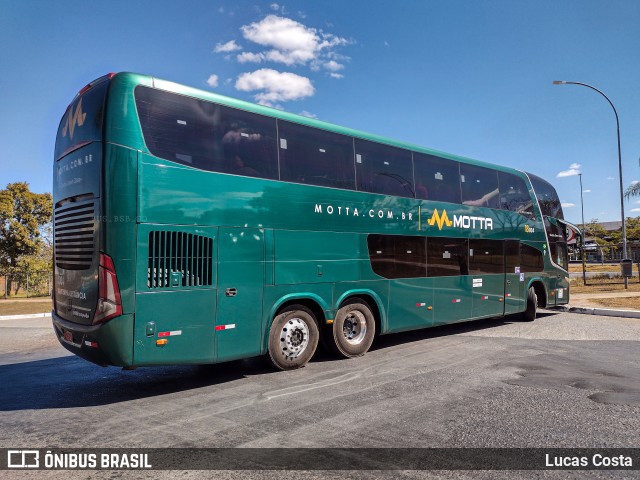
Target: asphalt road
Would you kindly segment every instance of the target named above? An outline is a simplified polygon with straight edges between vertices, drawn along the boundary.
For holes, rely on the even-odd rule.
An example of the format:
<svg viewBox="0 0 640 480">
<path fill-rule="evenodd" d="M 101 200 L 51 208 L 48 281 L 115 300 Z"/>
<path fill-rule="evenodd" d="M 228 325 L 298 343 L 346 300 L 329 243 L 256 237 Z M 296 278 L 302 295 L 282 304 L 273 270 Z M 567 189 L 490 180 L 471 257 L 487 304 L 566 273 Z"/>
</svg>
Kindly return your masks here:
<svg viewBox="0 0 640 480">
<path fill-rule="evenodd" d="M 365 357 L 340 361 L 319 353 L 305 368 L 290 372 L 273 372 L 260 358 L 212 366 L 160 367 L 124 371 L 115 367 L 101 368 L 71 355 L 58 345 L 48 319 L 0 321 L 0 448 L 97 447 L 542 447 L 640 447 L 640 320 L 561 313 L 542 312 L 533 324 L 506 320 L 489 320 L 379 337 Z M 441 478 L 513 478 L 513 472 L 391 472 L 376 472 L 376 478 L 419 478 L 436 475 Z M 283 478 L 282 472 L 226 472 L 216 472 L 216 478 Z M 564 472 L 561 478 L 595 478 L 628 477 L 630 472 Z M 88 478 L 88 472 L 36 472 L 43 478 Z M 338 472 L 309 472 L 305 478 L 346 478 Z M 522 478 L 545 478 L 561 472 L 525 472 Z M 202 472 L 179 472 L 174 478 L 202 478 Z M 348 478 L 372 478 L 371 472 L 348 472 Z M 126 473 L 101 472 L 102 478 L 121 478 Z M 29 472 L 10 472 L 14 478 L 31 478 Z M 157 478 L 159 472 L 147 472 L 147 478 Z"/>
</svg>

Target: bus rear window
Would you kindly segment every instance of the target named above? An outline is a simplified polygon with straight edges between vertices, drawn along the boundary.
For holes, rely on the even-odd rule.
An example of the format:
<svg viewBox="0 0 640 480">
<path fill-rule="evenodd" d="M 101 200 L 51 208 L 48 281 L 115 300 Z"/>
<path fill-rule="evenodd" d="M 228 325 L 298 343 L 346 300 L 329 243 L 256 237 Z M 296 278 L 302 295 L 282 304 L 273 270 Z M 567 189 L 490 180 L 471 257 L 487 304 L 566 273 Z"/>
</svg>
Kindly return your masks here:
<svg viewBox="0 0 640 480">
<path fill-rule="evenodd" d="M 107 77 L 101 77 L 105 80 L 96 80 L 96 84 L 74 99 L 63 116 L 58 129 L 55 148 L 55 159 L 57 160 L 74 150 L 89 143 L 102 140 L 104 117 L 104 106 L 109 84 Z"/>
</svg>

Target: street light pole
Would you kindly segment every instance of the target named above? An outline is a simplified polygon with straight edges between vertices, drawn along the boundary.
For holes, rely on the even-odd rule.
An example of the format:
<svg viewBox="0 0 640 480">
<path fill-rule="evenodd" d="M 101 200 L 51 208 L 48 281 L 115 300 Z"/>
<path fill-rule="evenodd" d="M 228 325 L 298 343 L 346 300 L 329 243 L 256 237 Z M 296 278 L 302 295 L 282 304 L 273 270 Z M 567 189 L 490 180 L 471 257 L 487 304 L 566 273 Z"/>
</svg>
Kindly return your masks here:
<svg viewBox="0 0 640 480">
<path fill-rule="evenodd" d="M 616 121 L 617 133 L 618 158 L 619 174 L 620 204 L 621 209 L 622 229 L 623 259 L 627 259 L 627 249 L 626 228 L 626 224 L 624 210 L 624 203 L 623 180 L 622 173 L 621 150 L 620 135 L 619 118 L 616 110 L 610 99 L 600 90 L 588 84 L 579 82 L 563 81 L 556 81 L 552 81 L 554 85 L 580 85 L 592 89 L 604 97 L 613 109 Z M 628 288 L 628 279 L 623 274 L 625 289 Z"/>
<path fill-rule="evenodd" d="M 581 250 L 581 255 L 583 275 L 583 282 L 585 286 L 587 285 L 586 274 L 586 267 L 584 251 L 584 233 L 586 229 L 585 226 L 584 213 L 583 192 L 582 177 L 582 173 L 579 173 L 580 189 L 581 207 L 582 227 Z"/>
</svg>

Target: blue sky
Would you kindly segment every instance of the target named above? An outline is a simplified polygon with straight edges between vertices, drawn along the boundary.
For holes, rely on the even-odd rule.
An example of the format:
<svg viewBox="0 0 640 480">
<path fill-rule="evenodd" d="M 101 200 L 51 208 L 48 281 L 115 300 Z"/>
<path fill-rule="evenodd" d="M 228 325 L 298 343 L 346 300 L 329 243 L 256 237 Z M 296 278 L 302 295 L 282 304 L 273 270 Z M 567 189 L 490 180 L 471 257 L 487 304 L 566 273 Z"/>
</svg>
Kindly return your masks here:
<svg viewBox="0 0 640 480">
<path fill-rule="evenodd" d="M 339 1 L 323 0 L 276 2 L 194 0 L 182 2 L 113 0 L 109 2 L 6 0 L 0 3 L 0 88 L 2 103 L 0 110 L 0 188 L 13 181 L 28 181 L 36 192 L 51 191 L 53 149 L 58 122 L 75 93 L 90 81 L 108 72 L 129 71 L 144 73 L 242 99 L 268 104 L 296 113 L 304 113 L 329 122 L 444 151 L 532 172 L 550 181 L 558 189 L 568 221 L 580 222 L 580 190 L 577 172 L 583 173 L 585 219 L 616 220 L 620 218 L 616 133 L 614 114 L 604 98 L 582 86 L 552 86 L 553 79 L 589 83 L 604 91 L 615 104 L 620 116 L 624 187 L 640 179 L 640 2 L 635 0 L 473 1 L 469 0 Z M 640 198 L 624 202 L 627 216 L 640 216 Z"/>
</svg>

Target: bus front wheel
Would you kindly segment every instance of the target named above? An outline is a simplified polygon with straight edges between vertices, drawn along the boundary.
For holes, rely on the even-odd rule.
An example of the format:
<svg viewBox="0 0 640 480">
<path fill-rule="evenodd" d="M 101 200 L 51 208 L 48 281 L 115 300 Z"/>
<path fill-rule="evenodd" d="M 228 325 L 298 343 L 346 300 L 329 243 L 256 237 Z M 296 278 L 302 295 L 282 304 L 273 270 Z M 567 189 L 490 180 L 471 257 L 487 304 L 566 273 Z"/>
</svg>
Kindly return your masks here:
<svg viewBox="0 0 640 480">
<path fill-rule="evenodd" d="M 303 367 L 311 358 L 315 352 L 319 338 L 319 333 L 316 321 L 312 311 L 301 305 L 292 305 L 276 316 L 270 330 L 268 346 L 268 356 L 271 364 L 281 370 L 291 370 Z"/>
<path fill-rule="evenodd" d="M 534 287 L 529 287 L 526 303 L 526 309 L 522 315 L 523 320 L 528 321 L 534 321 L 536 317 L 537 311 L 537 296 Z"/>
<path fill-rule="evenodd" d="M 332 350 L 338 355 L 347 358 L 351 358 L 364 355 L 369 349 L 373 341 L 375 334 L 375 321 L 374 316 L 366 302 L 357 298 L 349 301 L 340 308 L 335 317 L 332 327 L 332 338 L 328 339 Z"/>
</svg>

